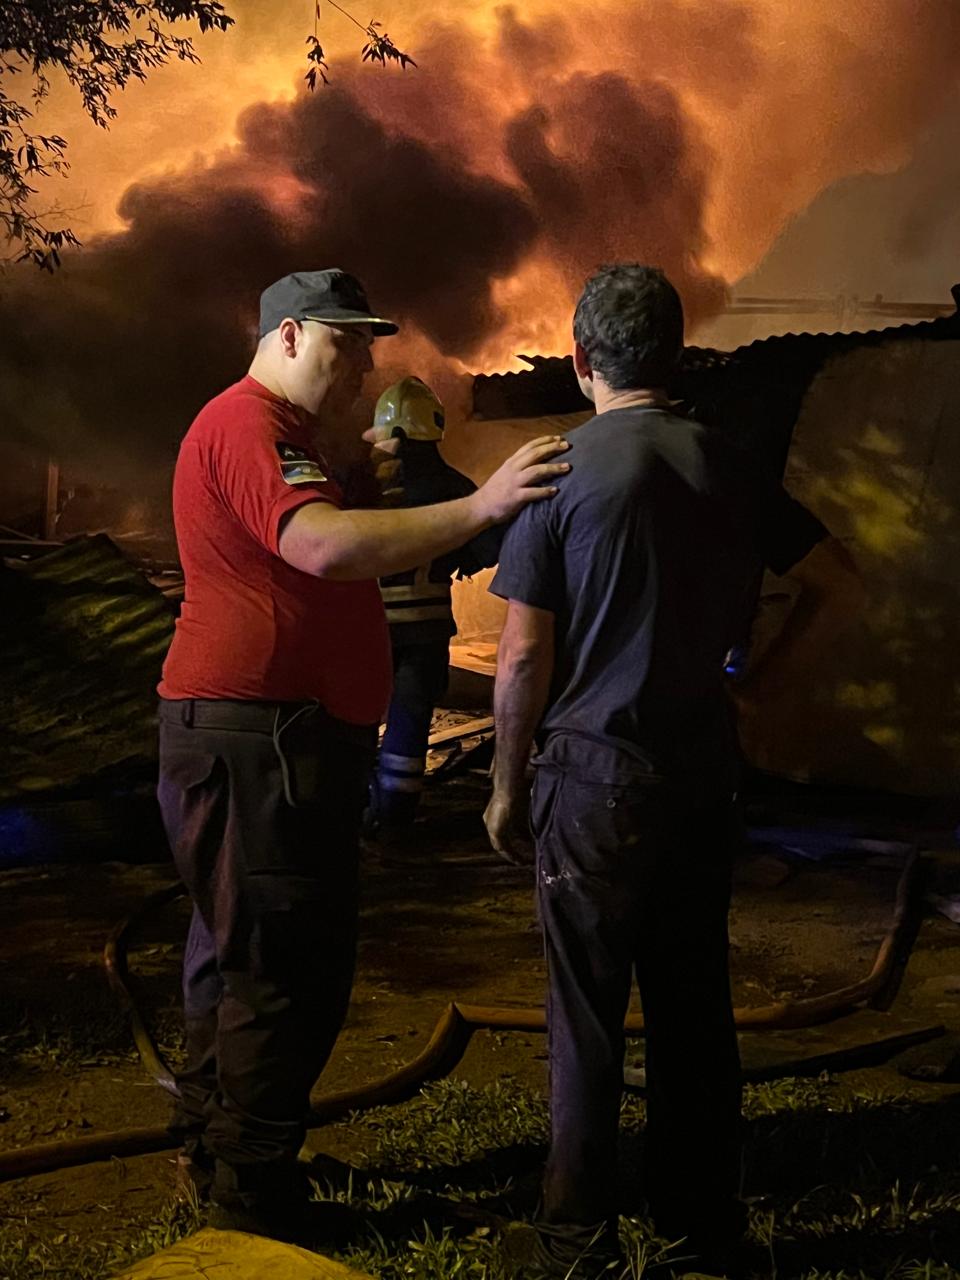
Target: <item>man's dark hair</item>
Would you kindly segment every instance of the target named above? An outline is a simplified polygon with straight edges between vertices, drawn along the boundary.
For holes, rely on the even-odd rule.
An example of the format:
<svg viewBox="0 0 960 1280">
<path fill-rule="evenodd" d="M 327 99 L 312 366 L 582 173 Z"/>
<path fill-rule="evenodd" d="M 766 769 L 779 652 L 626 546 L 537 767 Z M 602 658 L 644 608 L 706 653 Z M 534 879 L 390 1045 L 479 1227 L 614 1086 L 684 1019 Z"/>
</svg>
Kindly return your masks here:
<svg viewBox="0 0 960 1280">
<path fill-rule="evenodd" d="M 584 350 L 591 367 L 612 390 L 665 386 L 672 378 L 682 351 L 684 323 L 682 303 L 675 289 L 660 269 L 639 264 L 619 264 L 605 267 L 587 281 L 576 308 L 574 319 L 574 337 Z"/>
</svg>

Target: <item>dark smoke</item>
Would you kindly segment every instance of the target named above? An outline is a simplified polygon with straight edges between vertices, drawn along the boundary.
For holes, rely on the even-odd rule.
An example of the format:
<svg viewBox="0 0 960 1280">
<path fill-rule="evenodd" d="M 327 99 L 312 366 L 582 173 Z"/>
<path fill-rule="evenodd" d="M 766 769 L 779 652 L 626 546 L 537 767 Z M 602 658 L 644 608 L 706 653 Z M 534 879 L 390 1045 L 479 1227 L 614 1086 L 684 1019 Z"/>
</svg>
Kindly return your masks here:
<svg viewBox="0 0 960 1280">
<path fill-rule="evenodd" d="M 501 9 L 494 40 L 486 43 L 465 27 L 439 25 L 416 42 L 419 70 L 403 73 L 335 63 L 332 87 L 287 103 L 252 105 L 238 119 L 236 145 L 202 163 L 130 186 L 120 205 L 126 229 L 94 240 L 53 280 L 19 269 L 0 279 L 0 413 L 4 436 L 55 450 L 65 463 L 74 455 L 167 474 L 177 441 L 202 402 L 242 373 L 251 352 L 257 293 L 289 270 L 339 264 L 362 277 L 375 304 L 430 343 L 438 361 L 455 356 L 469 366 L 505 326 L 499 283 L 542 263 L 559 271 L 563 294 L 525 292 L 554 324 L 568 315 L 583 278 L 601 262 L 627 258 L 657 262 L 677 281 L 692 319 L 708 316 L 723 302 L 724 283 L 706 270 L 705 208 L 720 169 L 685 103 L 685 90 L 725 121 L 745 102 L 769 103 L 774 141 L 749 139 L 721 176 L 743 169 L 743 221 L 766 246 L 793 206 L 785 195 L 806 157 L 808 187 L 843 163 L 835 154 L 850 145 L 849 171 L 868 164 L 887 128 L 906 142 L 953 66 L 946 53 L 958 31 L 954 0 L 932 2 L 916 20 L 916 48 L 900 57 L 910 26 L 899 0 L 880 6 L 896 37 L 865 63 L 852 44 L 836 68 L 827 64 L 817 100 L 835 93 L 849 115 L 849 126 L 813 142 L 780 71 L 763 56 L 771 37 L 750 3 L 655 0 L 573 18 L 522 18 Z M 907 99 L 916 89 L 922 105 L 913 113 Z M 863 105 L 847 89 L 863 85 Z M 802 64 L 795 85 L 806 92 Z"/>
<path fill-rule="evenodd" d="M 542 100 L 509 123 L 504 146 L 534 205 L 550 255 L 563 266 L 574 293 L 592 264 L 619 260 L 633 253 L 667 269 L 684 298 L 689 320 L 696 320 L 716 311 L 724 300 L 724 283 L 707 275 L 699 264 L 703 248 L 704 180 L 681 108 L 673 91 L 660 81 L 632 84 L 618 74 L 573 75 Z"/>
<path fill-rule="evenodd" d="M 79 428 L 105 448 L 110 441 L 171 442 L 209 394 L 239 375 L 248 359 L 258 291 L 281 274 L 302 267 L 340 264 L 362 276 L 377 307 L 421 329 L 443 354 L 466 353 L 501 322 L 490 296 L 491 279 L 514 271 L 536 239 L 536 218 L 520 194 L 503 184 L 472 174 L 454 155 L 440 153 L 404 135 L 389 134 L 345 93 L 337 89 L 284 106 L 258 106 L 243 113 L 238 152 L 201 168 L 135 185 L 125 194 L 120 209 L 129 229 L 97 240 L 48 283 L 20 270 L 9 277 L 0 300 L 0 323 L 7 333 L 0 384 L 0 412 L 16 433 L 35 440 Z M 279 209 L 273 194 L 295 181 L 293 208 Z"/>
<path fill-rule="evenodd" d="M 163 461 L 204 399 L 241 373 L 249 356 L 257 292 L 290 269 L 338 264 L 359 274 L 378 308 L 421 331 L 440 354 L 465 360 L 504 323 L 493 297 L 493 281 L 513 275 L 538 247 L 561 263 L 574 297 L 578 283 L 599 262 L 619 256 L 649 256 L 673 271 L 695 309 L 702 311 L 717 297 L 718 286 L 698 271 L 703 181 L 691 154 L 681 108 L 666 86 L 630 84 L 619 76 L 546 76 L 541 103 L 503 125 L 450 34 L 441 32 L 421 61 L 438 69 L 420 79 L 408 72 L 396 101 L 389 98 L 399 78 L 343 69 L 334 87 L 286 104 L 259 104 L 242 112 L 236 147 L 204 164 L 132 185 L 119 205 L 127 229 L 95 240 L 49 282 L 22 270 L 10 274 L 1 289 L 0 323 L 8 335 L 0 361 L 0 411 L 9 431 L 25 441 L 50 442 L 68 459 L 72 447 L 115 458 L 136 440 L 138 453 Z M 503 15 L 504 49 L 552 70 L 562 50 L 542 29 L 524 28 L 510 11 Z M 479 122 L 474 147 L 499 156 L 500 177 L 479 170 L 467 144 Z"/>
<path fill-rule="evenodd" d="M 367 284 L 379 307 L 415 324 L 444 355 L 466 355 L 503 320 L 490 300 L 491 279 L 514 273 L 532 246 L 538 233 L 534 214 L 517 190 L 467 169 L 464 158 L 385 128 L 366 114 L 358 100 L 335 88 L 322 96 L 303 97 L 291 106 L 257 106 L 245 112 L 240 122 L 240 141 L 254 169 L 277 162 L 315 194 L 300 211 L 307 217 L 289 247 L 290 260 L 350 263 Z"/>
</svg>

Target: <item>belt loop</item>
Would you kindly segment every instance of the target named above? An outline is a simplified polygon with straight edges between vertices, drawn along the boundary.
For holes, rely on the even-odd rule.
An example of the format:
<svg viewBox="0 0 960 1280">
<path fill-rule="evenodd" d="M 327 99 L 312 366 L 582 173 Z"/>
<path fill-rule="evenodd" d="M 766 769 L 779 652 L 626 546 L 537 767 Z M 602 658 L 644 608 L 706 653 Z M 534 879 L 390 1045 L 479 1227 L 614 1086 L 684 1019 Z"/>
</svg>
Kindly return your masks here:
<svg viewBox="0 0 960 1280">
<path fill-rule="evenodd" d="M 181 708 L 181 714 L 182 724 L 186 727 L 192 728 L 194 724 L 194 718 L 195 704 L 193 699 L 185 699 Z"/>
</svg>

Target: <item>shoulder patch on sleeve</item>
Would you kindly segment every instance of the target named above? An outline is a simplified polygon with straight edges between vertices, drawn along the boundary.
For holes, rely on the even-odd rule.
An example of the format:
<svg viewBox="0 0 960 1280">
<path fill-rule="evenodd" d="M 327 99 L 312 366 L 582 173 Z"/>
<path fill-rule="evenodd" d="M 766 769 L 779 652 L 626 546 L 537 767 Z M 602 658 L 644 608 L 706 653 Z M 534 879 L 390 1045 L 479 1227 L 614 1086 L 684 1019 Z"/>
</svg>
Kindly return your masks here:
<svg viewBox="0 0 960 1280">
<path fill-rule="evenodd" d="M 315 459 L 311 458 L 305 449 L 283 442 L 277 442 L 276 447 L 279 458 L 281 476 L 285 483 L 292 485 L 311 483 L 325 483 L 328 479 Z"/>
</svg>

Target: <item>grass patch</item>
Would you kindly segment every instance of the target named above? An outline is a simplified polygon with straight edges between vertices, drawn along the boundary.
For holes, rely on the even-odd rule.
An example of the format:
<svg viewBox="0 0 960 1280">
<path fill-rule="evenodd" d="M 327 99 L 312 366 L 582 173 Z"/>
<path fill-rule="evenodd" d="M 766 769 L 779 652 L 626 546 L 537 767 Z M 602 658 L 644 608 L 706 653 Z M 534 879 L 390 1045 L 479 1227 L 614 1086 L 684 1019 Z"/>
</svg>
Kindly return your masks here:
<svg viewBox="0 0 960 1280">
<path fill-rule="evenodd" d="M 75 1018 L 67 1015 L 47 1015 L 23 1012 L 14 1025 L 0 1035 L 0 1074 L 7 1074 L 19 1067 L 55 1071 L 70 1070 L 136 1060 L 136 1051 L 133 1046 L 126 1018 L 114 1009 L 107 1011 L 97 1011 L 86 1017 Z"/>
<path fill-rule="evenodd" d="M 426 1225 L 403 1241 L 389 1241 L 373 1232 L 367 1243 L 334 1255 L 353 1268 L 384 1280 L 459 1280 L 513 1280 L 513 1271 L 505 1267 L 499 1240 L 484 1226 L 464 1235 L 458 1235 L 450 1227 L 437 1231 Z M 620 1276 L 612 1276 L 610 1280 L 668 1279 L 667 1264 L 679 1265 L 683 1256 L 682 1249 L 657 1240 L 642 1220 L 622 1219 L 620 1232 L 626 1265 Z"/>
<path fill-rule="evenodd" d="M 374 1138 L 368 1162 L 375 1168 L 401 1172 L 410 1172 L 442 1166 L 454 1167 L 475 1161 L 504 1148 L 546 1143 L 550 1128 L 545 1100 L 510 1080 L 497 1082 L 479 1090 L 451 1078 L 427 1085 L 415 1099 L 399 1107 L 383 1107 L 355 1115 L 348 1122 Z"/>
<path fill-rule="evenodd" d="M 354 1116 L 344 1124 L 366 1149 L 365 1167 L 317 1183 L 317 1198 L 348 1204 L 358 1213 L 358 1230 L 351 1244 L 335 1254 L 341 1261 L 382 1280 L 507 1280 L 495 1220 L 529 1216 L 533 1202 L 519 1194 L 507 1158 L 519 1150 L 536 1153 L 520 1173 L 534 1193 L 548 1131 L 544 1098 L 508 1079 L 478 1090 L 454 1079 L 429 1085 L 410 1103 Z M 915 1180 L 886 1178 L 865 1140 L 856 1176 L 837 1179 L 830 1163 L 805 1169 L 801 1194 L 762 1191 L 751 1211 L 750 1237 L 776 1280 L 960 1280 L 948 1242 L 960 1239 L 960 1152 L 952 1141 L 952 1159 Z M 134 1222 L 111 1243 L 94 1246 L 68 1233 L 41 1238 L 27 1223 L 9 1222 L 0 1229 L 0 1276 L 7 1280 L 105 1280 L 138 1258 L 169 1245 L 200 1223 L 197 1210 L 171 1204 L 154 1218 Z M 781 1137 L 795 1130 L 817 1134 L 819 1126 L 852 1121 L 867 1135 L 867 1123 L 915 1128 L 917 1103 L 906 1094 L 891 1094 L 822 1077 L 754 1086 L 746 1092 L 749 1165 L 758 1132 L 779 1134 L 780 1160 L 792 1164 L 794 1148 Z M 621 1218 L 620 1235 L 625 1264 L 621 1280 L 666 1280 L 674 1272 L 682 1274 L 683 1243 L 658 1239 L 648 1219 L 638 1216 Z M 640 1136 L 644 1111 L 642 1099 L 627 1097 L 622 1114 L 624 1134 Z"/>
<path fill-rule="evenodd" d="M 952 1168 L 942 1167 L 916 1183 L 885 1181 L 872 1156 L 868 1136 L 877 1128 L 897 1141 L 917 1131 L 917 1102 L 906 1093 L 824 1076 L 813 1079 L 787 1079 L 746 1087 L 744 1095 L 748 1165 L 755 1142 L 776 1146 L 781 1162 L 791 1166 L 794 1134 L 805 1133 L 804 1156 L 823 1146 L 832 1125 L 851 1126 L 858 1139 L 856 1174 L 842 1183 L 830 1184 L 831 1165 L 813 1160 L 805 1168 L 807 1190 L 801 1196 L 760 1195 L 751 1213 L 750 1240 L 770 1262 L 765 1274 L 788 1280 L 960 1280 L 960 1272 L 932 1247 L 945 1226 L 960 1239 L 960 1153 L 954 1143 Z M 508 1080 L 476 1090 L 451 1079 L 426 1087 L 418 1098 L 402 1107 L 382 1109 L 352 1118 L 351 1125 L 374 1139 L 367 1155 L 368 1167 L 393 1174 L 393 1197 L 402 1196 L 408 1213 L 416 1211 L 417 1193 L 432 1184 L 422 1173 L 437 1172 L 444 1200 L 462 1203 L 476 1198 L 475 1182 L 459 1175 L 485 1163 L 493 1169 L 507 1148 L 544 1147 L 549 1136 L 546 1100 Z M 455 1276 L 505 1280 L 496 1237 L 488 1227 L 442 1226 L 431 1223 L 389 1236 L 372 1229 L 365 1240 L 338 1255 L 348 1264 L 389 1280 L 435 1280 Z M 649 1220 L 638 1216 L 621 1218 L 620 1233 L 625 1262 L 624 1280 L 658 1280 L 682 1269 L 683 1244 L 658 1239 Z M 621 1110 L 623 1134 L 640 1137 L 645 1115 L 644 1099 L 627 1095 Z M 519 1215 L 510 1179 L 488 1193 L 484 1206 L 508 1217 Z"/>
<path fill-rule="evenodd" d="M 795 1237 L 810 1236 L 820 1238 L 840 1232 L 898 1233 L 908 1228 L 926 1224 L 946 1214 L 960 1215 L 960 1181 L 954 1190 L 946 1189 L 931 1179 L 906 1189 L 897 1182 L 891 1187 L 878 1188 L 869 1196 L 840 1187 L 827 1186 L 816 1188 L 791 1206 L 781 1217 L 781 1227 Z"/>
<path fill-rule="evenodd" d="M 6 1280 L 107 1280 L 136 1261 L 170 1246 L 197 1228 L 201 1219 L 196 1207 L 171 1199 L 155 1216 L 132 1222 L 122 1237 L 107 1243 L 95 1243 L 75 1233 L 65 1231 L 41 1237 L 26 1224 L 9 1222 L 0 1227 L 0 1275 Z"/>
<path fill-rule="evenodd" d="M 138 1057 L 126 1015 L 118 1010 L 112 996 L 109 1001 L 97 1002 L 68 1014 L 31 1010 L 21 1007 L 13 1012 L 0 1034 L 0 1079 L 18 1069 L 54 1071 L 73 1071 L 93 1067 L 136 1062 Z M 150 1023 L 165 1058 L 175 1069 L 183 1060 L 182 1012 L 172 1003 L 151 1013 Z"/>
</svg>

